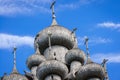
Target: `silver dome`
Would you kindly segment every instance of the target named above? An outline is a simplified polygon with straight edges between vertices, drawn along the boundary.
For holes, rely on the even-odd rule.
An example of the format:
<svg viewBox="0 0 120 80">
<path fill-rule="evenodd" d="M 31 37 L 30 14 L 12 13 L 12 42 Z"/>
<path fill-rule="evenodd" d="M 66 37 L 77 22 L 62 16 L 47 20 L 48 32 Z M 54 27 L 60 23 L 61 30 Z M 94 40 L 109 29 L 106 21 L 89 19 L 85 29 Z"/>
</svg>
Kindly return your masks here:
<svg viewBox="0 0 120 80">
<path fill-rule="evenodd" d="M 44 56 L 35 54 L 33 55 L 28 58 L 26 63 L 29 69 L 30 69 L 35 66 L 37 66 L 41 63 L 46 60 Z"/>
<path fill-rule="evenodd" d="M 97 78 L 101 80 L 105 79 L 104 78 L 105 71 L 103 67 L 99 64 L 95 63 L 90 63 L 92 64 L 87 64 L 81 67 L 81 69 L 79 69 L 79 70 L 76 74 L 76 76 L 77 80 L 84 80 L 92 78 Z"/>
<path fill-rule="evenodd" d="M 48 60 L 50 61 L 46 61 L 40 64 L 37 70 L 37 75 L 38 79 L 43 80 L 45 79 L 43 78 L 45 78 L 51 74 L 55 74 L 59 75 L 62 79 L 63 80 L 68 73 L 68 69 L 66 65 L 64 63 L 54 60 Z"/>
<path fill-rule="evenodd" d="M 67 64 L 71 64 L 72 61 L 80 61 L 80 63 L 84 64 L 85 60 L 86 60 L 86 56 L 84 52 L 81 50 L 77 48 L 72 48 L 74 49 L 69 50 L 66 55 L 65 58 Z"/>
<path fill-rule="evenodd" d="M 48 43 L 49 45 L 48 40 L 48 34 L 51 33 L 52 34 L 51 37 L 51 45 L 53 46 L 54 45 L 58 45 L 63 46 L 69 49 L 72 49 L 74 45 L 73 38 L 72 34 L 71 36 L 71 31 L 70 31 L 67 29 L 58 25 L 53 25 L 49 27 L 38 33 L 38 35 L 36 37 L 34 42 L 36 43 L 36 41 L 39 45 L 39 48 L 41 52 L 42 55 L 44 51 L 47 47 L 48 49 Z M 36 44 L 35 45 L 36 47 Z"/>
</svg>

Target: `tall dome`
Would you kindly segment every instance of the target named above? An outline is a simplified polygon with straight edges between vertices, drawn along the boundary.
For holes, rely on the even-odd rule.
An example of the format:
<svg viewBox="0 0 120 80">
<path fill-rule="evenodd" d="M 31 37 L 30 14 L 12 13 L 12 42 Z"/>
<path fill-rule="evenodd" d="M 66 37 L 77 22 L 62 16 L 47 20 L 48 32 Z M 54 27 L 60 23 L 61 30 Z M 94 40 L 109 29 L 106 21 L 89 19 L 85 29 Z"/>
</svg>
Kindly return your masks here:
<svg viewBox="0 0 120 80">
<path fill-rule="evenodd" d="M 35 43 L 35 47 L 36 47 L 36 43 L 40 44 L 39 45 L 39 48 L 41 52 L 41 54 L 43 54 L 45 50 L 45 49 L 49 47 L 49 35 L 51 39 L 51 46 L 58 45 L 66 47 L 68 50 L 72 49 L 74 45 L 72 32 L 66 28 L 57 24 L 57 23 L 54 10 L 54 6 L 55 2 L 53 2 L 51 6 L 52 12 L 52 24 L 48 27 L 45 29 L 41 31 L 36 35 L 34 43 Z"/>
<path fill-rule="evenodd" d="M 45 49 L 49 47 L 48 35 L 51 34 L 51 43 L 52 47 L 54 45 L 60 45 L 65 47 L 70 50 L 71 49 L 73 48 L 74 44 L 73 40 L 73 36 L 71 35 L 71 31 L 70 31 L 67 29 L 61 26 L 57 25 L 51 25 L 51 26 L 45 29 L 38 33 L 35 39 L 35 44 L 37 41 L 40 47 L 39 48 L 41 52 L 42 53 L 43 53 Z"/>
</svg>

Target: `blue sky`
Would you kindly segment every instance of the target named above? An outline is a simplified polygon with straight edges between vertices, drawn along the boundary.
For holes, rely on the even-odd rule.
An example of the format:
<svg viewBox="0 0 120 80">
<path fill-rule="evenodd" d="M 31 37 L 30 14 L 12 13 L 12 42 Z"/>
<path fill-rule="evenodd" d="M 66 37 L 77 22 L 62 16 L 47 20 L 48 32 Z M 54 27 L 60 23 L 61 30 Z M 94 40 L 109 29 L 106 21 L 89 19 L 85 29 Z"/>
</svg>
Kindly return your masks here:
<svg viewBox="0 0 120 80">
<path fill-rule="evenodd" d="M 78 39 L 78 43 L 79 47 L 80 48 L 85 51 L 84 41 L 84 37 L 87 36 L 89 37 L 89 49 L 92 60 L 98 63 L 101 63 L 104 58 L 110 59 L 109 60 L 107 64 L 107 67 L 110 80 L 119 80 L 120 78 L 120 26 L 120 1 L 118 0 L 57 0 L 55 7 L 56 17 L 58 24 L 63 26 L 68 29 L 71 30 L 76 27 L 77 27 L 76 35 Z M 43 29 L 51 25 L 52 20 L 50 6 L 52 0 L 0 0 L 0 65 L 0 76 L 2 76 L 5 72 L 9 74 L 12 70 L 13 66 L 13 58 L 12 49 L 14 45 L 16 45 L 18 49 L 17 50 L 17 68 L 20 73 L 24 75 L 23 70 L 29 70 L 26 66 L 26 59 L 35 52 L 33 42 L 34 44 L 34 38 L 37 33 Z"/>
</svg>

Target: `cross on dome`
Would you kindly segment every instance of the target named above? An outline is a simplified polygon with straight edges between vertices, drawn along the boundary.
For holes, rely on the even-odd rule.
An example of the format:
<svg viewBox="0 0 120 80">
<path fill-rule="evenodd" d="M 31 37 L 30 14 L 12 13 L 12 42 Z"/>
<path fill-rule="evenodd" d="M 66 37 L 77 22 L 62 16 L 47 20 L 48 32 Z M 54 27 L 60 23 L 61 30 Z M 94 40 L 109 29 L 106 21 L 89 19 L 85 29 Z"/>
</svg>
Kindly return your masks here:
<svg viewBox="0 0 120 80">
<path fill-rule="evenodd" d="M 54 0 L 51 5 L 50 8 L 52 11 L 52 24 L 50 25 L 57 25 L 56 19 L 54 18 L 56 18 L 54 8 L 54 4 L 55 6 L 56 1 Z"/>
<path fill-rule="evenodd" d="M 12 73 L 18 73 L 16 66 L 16 52 L 17 48 L 14 46 L 13 50 L 14 60 L 14 65 Z"/>
</svg>

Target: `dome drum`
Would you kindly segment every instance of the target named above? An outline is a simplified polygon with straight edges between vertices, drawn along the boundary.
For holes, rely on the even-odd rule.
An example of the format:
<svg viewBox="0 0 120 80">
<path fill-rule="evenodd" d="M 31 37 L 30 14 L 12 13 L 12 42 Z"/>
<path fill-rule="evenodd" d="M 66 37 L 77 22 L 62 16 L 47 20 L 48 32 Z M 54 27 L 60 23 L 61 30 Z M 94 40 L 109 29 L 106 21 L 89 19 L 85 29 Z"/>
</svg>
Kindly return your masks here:
<svg viewBox="0 0 120 80">
<path fill-rule="evenodd" d="M 73 72 L 75 75 L 75 71 L 76 73 L 82 66 L 82 64 L 78 61 L 73 61 L 70 66 L 70 72 Z"/>
<path fill-rule="evenodd" d="M 53 74 L 49 75 L 44 79 L 47 80 L 62 80 L 60 76 Z"/>
<path fill-rule="evenodd" d="M 65 80 L 76 80 L 75 77 L 76 79 L 75 73 L 80 69 L 82 64 L 78 61 L 73 61 L 72 63 L 71 61 L 70 67 L 70 71 L 68 75 L 66 76 Z"/>
<path fill-rule="evenodd" d="M 31 68 L 31 73 L 35 75 L 36 75 L 37 66 L 35 66 Z"/>
<path fill-rule="evenodd" d="M 65 63 L 65 54 L 67 53 L 68 49 L 63 46 L 56 45 L 54 46 L 53 47 L 52 45 L 51 50 L 48 48 L 46 49 L 43 55 L 45 56 L 46 60 L 57 60 L 62 62 Z"/>
</svg>

